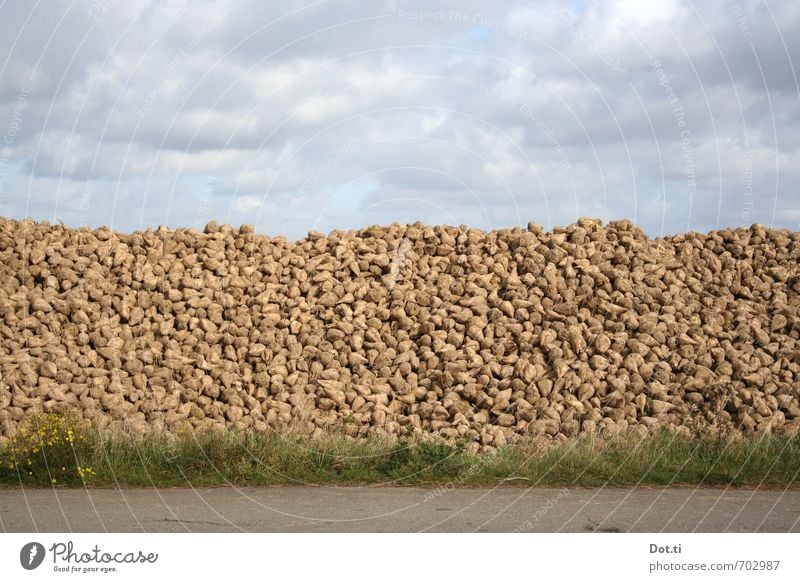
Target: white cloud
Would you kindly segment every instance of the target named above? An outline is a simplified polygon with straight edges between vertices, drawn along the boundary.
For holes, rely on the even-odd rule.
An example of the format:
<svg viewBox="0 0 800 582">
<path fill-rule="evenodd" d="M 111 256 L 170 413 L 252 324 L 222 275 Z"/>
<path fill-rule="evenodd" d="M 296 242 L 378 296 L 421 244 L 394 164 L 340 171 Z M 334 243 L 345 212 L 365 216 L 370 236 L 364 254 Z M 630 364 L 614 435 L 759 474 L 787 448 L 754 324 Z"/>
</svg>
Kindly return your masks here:
<svg viewBox="0 0 800 582">
<path fill-rule="evenodd" d="M 756 221 L 797 228 L 800 97 L 797 64 L 800 54 L 800 17 L 789 1 L 692 3 L 687 0 L 651 3 L 617 0 L 587 3 L 581 14 L 564 11 L 560 2 L 492 4 L 478 1 L 441 3 L 434 18 L 408 16 L 432 9 L 422 0 L 324 2 L 307 8 L 287 3 L 225 2 L 99 3 L 86 1 L 32 7 L 20 2 L 0 6 L 0 49 L 0 139 L 12 137 L 5 152 L 3 214 L 114 225 L 125 230 L 164 223 L 195 226 L 202 218 L 256 223 L 260 231 L 299 237 L 311 228 L 328 229 L 396 221 L 459 222 L 487 228 L 537 221 L 552 227 L 585 216 L 635 219 L 652 234 Z M 16 105 L 23 90 L 27 104 L 23 111 Z"/>
</svg>

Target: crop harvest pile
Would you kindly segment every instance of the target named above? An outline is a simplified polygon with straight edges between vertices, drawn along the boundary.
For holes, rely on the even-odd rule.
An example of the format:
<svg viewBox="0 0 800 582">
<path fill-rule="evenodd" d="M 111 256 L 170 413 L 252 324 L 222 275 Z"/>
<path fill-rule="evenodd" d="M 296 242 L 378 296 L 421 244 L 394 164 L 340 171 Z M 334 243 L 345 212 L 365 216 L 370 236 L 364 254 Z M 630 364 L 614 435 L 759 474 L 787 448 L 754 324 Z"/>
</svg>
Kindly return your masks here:
<svg viewBox="0 0 800 582">
<path fill-rule="evenodd" d="M 0 218 L 0 435 L 12 435 L 25 417 L 43 411 L 76 410 L 103 429 L 172 430 L 216 427 L 263 431 L 291 427 L 313 437 L 336 431 L 355 437 L 416 435 L 463 442 L 474 451 L 500 446 L 529 434 L 562 440 L 586 432 L 644 431 L 665 427 L 688 433 L 723 430 L 745 435 L 763 432 L 796 432 L 800 422 L 800 275 L 800 233 L 758 226 L 652 239 L 628 221 L 603 222 L 589 219 L 545 233 L 539 226 L 490 231 L 448 226 L 398 225 L 310 235 L 296 242 L 256 235 L 252 226 L 207 225 L 205 230 L 161 228 L 128 234 Z"/>
</svg>

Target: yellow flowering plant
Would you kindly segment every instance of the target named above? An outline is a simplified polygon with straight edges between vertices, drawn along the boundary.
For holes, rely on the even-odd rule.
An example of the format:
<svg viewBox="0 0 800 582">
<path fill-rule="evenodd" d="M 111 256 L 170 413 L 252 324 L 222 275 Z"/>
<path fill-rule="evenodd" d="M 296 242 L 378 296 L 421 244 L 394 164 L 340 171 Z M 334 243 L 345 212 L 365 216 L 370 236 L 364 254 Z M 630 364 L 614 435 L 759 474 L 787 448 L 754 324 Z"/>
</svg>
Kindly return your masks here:
<svg viewBox="0 0 800 582">
<path fill-rule="evenodd" d="M 95 477 L 95 470 L 81 461 L 89 433 L 87 424 L 75 413 L 53 412 L 33 415 L 18 427 L 17 431 L 0 446 L 0 482 L 11 483 L 15 482 L 48 484 L 52 485 L 80 482 L 87 483 Z"/>
</svg>

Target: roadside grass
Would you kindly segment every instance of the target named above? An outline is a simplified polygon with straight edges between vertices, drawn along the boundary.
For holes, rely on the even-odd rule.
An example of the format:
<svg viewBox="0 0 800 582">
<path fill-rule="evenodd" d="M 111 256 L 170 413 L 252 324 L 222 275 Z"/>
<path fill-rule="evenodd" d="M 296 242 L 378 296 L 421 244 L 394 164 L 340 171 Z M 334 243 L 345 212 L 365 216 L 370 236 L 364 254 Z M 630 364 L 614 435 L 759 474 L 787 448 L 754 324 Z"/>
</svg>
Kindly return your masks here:
<svg viewBox="0 0 800 582">
<path fill-rule="evenodd" d="M 126 434 L 106 435 L 67 416 L 50 414 L 34 418 L 28 427 L 0 443 L 0 486 L 115 486 L 142 487 L 305 484 L 436 484 L 450 487 L 508 485 L 541 486 L 656 486 L 675 485 L 796 487 L 800 471 L 800 436 L 763 435 L 745 439 L 689 437 L 665 431 L 643 438 L 632 434 L 604 438 L 583 436 L 556 444 L 532 438 L 507 446 L 492 454 L 472 455 L 461 446 L 429 441 L 354 440 L 335 434 L 314 441 L 294 434 L 227 432 L 134 435 Z"/>
</svg>

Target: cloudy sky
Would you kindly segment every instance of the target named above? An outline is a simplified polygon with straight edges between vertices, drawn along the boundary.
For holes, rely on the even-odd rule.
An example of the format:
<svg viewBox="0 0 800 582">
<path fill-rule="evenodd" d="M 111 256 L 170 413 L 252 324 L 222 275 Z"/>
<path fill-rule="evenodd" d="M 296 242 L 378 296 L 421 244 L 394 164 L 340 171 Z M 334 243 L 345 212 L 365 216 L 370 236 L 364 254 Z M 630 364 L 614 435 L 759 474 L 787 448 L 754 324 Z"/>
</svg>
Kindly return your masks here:
<svg viewBox="0 0 800 582">
<path fill-rule="evenodd" d="M 631 218 L 652 236 L 756 223 L 800 229 L 800 8 L 795 0 L 591 1 L 521 2 L 398 0 L 289 2 L 158 0 L 0 1 L 0 215 L 130 231 L 159 225 L 201 227 L 208 221 L 255 224 L 258 232 L 301 239 L 310 229 L 324 231 L 417 220 L 492 229 L 537 222 L 549 229 L 574 222 L 578 217 Z"/>
</svg>

